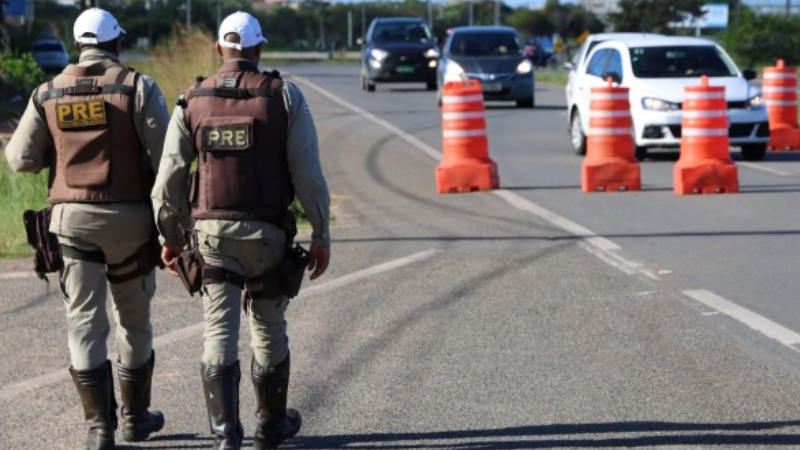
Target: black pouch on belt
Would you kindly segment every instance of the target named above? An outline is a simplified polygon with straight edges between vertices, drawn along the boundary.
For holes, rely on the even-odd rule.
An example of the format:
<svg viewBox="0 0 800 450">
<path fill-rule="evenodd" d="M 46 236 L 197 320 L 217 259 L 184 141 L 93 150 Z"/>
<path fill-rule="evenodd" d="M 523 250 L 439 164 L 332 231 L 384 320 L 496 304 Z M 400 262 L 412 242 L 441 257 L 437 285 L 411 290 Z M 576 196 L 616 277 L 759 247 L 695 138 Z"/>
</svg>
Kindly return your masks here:
<svg viewBox="0 0 800 450">
<path fill-rule="evenodd" d="M 23 217 L 28 243 L 35 249 L 34 260 L 34 269 L 39 278 L 49 282 L 45 274 L 56 272 L 63 267 L 63 259 L 60 246 L 57 238 L 54 234 L 49 232 L 49 228 L 51 213 L 51 208 L 47 208 L 37 211 L 27 210 L 23 213 Z"/>
<path fill-rule="evenodd" d="M 282 261 L 274 270 L 278 278 L 280 278 L 280 284 L 282 288 L 283 294 L 292 299 L 298 295 L 303 279 L 304 274 L 309 263 L 309 252 L 296 243 L 293 249 L 289 250 Z"/>
<path fill-rule="evenodd" d="M 185 287 L 192 296 L 201 289 L 203 276 L 202 272 L 203 264 L 203 259 L 197 247 L 193 247 L 179 254 L 176 260 L 176 270 Z"/>
</svg>

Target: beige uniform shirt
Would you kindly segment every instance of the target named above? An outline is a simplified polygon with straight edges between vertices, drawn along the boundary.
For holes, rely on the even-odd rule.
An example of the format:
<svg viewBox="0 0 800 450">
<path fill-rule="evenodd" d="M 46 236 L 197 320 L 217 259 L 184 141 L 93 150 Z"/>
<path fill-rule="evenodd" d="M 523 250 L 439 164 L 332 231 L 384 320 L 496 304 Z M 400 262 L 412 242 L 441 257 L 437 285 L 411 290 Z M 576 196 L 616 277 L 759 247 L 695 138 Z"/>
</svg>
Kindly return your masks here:
<svg viewBox="0 0 800 450">
<path fill-rule="evenodd" d="M 329 191 L 320 165 L 318 139 L 312 116 L 302 92 L 291 83 L 284 82 L 284 97 L 288 106 L 288 131 L 287 148 L 288 164 L 296 194 L 313 228 L 312 239 L 314 245 L 330 247 L 329 226 Z M 190 213 L 187 192 L 190 167 L 197 155 L 194 146 L 194 140 L 187 126 L 183 108 L 175 107 L 167 133 L 162 159 L 152 195 L 157 225 L 165 245 L 179 245 L 183 242 L 178 223 L 188 223 Z M 284 231 L 266 222 L 254 220 L 197 220 L 194 227 L 198 231 L 220 238 L 282 240 Z"/>
<path fill-rule="evenodd" d="M 58 235 L 81 239 L 87 237 L 99 240 L 133 240 L 147 238 L 152 231 L 151 213 L 146 203 L 61 203 L 53 207 L 50 231 Z M 13 171 L 36 173 L 48 167 L 46 158 L 54 143 L 45 118 L 40 116 L 34 104 L 32 96 L 14 134 L 5 149 L 5 156 Z M 140 74 L 136 89 L 134 105 L 134 124 L 142 145 L 148 150 L 153 168 L 157 171 L 169 118 L 165 100 L 158 86 L 150 77 Z M 78 65 L 89 66 L 104 58 L 119 62 L 118 57 L 111 53 L 95 48 L 88 48 L 81 53 Z"/>
</svg>

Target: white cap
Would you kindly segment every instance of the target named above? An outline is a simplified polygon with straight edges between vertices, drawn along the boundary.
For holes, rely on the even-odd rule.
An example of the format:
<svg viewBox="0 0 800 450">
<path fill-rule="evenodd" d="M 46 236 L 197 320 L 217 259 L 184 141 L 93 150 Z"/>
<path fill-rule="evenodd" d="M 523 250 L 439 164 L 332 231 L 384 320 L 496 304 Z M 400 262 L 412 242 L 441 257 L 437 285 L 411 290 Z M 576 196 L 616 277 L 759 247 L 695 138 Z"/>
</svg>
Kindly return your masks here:
<svg viewBox="0 0 800 450">
<path fill-rule="evenodd" d="M 91 8 L 81 13 L 74 23 L 74 36 L 76 42 L 86 44 L 96 44 L 110 41 L 115 39 L 121 34 L 126 34 L 125 30 L 121 28 L 118 22 L 113 15 L 106 11 L 98 8 Z M 92 34 L 95 36 L 83 36 L 86 34 Z"/>
<path fill-rule="evenodd" d="M 261 27 L 258 21 L 251 15 L 247 13 L 239 11 L 230 15 L 223 20 L 219 30 L 219 43 L 222 47 L 240 50 L 258 45 L 268 42 L 266 38 L 262 35 Z M 225 41 L 225 36 L 230 33 L 234 33 L 240 36 L 240 43 L 236 43 Z"/>
</svg>

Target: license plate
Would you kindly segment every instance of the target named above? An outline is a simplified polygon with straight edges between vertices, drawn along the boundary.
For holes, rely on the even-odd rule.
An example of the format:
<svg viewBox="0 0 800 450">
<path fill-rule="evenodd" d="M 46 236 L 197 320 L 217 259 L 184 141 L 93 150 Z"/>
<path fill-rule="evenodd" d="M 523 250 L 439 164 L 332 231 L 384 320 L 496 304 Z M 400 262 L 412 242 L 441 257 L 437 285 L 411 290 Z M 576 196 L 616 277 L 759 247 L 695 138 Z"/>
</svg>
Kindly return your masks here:
<svg viewBox="0 0 800 450">
<path fill-rule="evenodd" d="M 482 83 L 482 90 L 485 92 L 498 92 L 502 90 L 502 84 L 500 83 L 493 83 L 485 82 L 487 83 Z"/>
<path fill-rule="evenodd" d="M 416 68 L 412 65 L 398 65 L 396 68 L 396 72 L 400 74 L 405 74 L 414 73 Z"/>
</svg>

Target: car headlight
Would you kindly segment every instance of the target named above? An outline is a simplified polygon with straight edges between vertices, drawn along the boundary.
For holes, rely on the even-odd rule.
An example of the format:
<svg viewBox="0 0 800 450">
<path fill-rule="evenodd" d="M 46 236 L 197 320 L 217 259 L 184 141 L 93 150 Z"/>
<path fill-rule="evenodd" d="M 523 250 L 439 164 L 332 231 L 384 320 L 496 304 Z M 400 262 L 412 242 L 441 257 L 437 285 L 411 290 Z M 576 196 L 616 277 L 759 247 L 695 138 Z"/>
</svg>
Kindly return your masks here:
<svg viewBox="0 0 800 450">
<path fill-rule="evenodd" d="M 378 61 L 382 61 L 383 60 L 387 57 L 389 53 L 386 51 L 382 49 L 375 48 L 370 51 L 370 56 L 374 59 Z"/>
<path fill-rule="evenodd" d="M 526 59 L 524 59 L 524 60 L 520 62 L 516 69 L 517 73 L 521 74 L 525 74 L 530 73 L 533 69 L 533 65 L 530 60 Z"/>
<path fill-rule="evenodd" d="M 463 79 L 462 77 L 465 73 L 462 67 L 458 64 L 452 61 L 448 61 L 445 67 L 444 82 L 455 81 L 462 81 Z"/>
<path fill-rule="evenodd" d="M 759 94 L 752 97 L 747 101 L 748 109 L 761 109 L 765 107 L 765 102 L 761 94 Z"/>
<path fill-rule="evenodd" d="M 659 99 L 650 97 L 646 97 L 642 99 L 642 106 L 645 110 L 658 111 L 676 111 L 682 109 L 678 103 L 674 103 Z"/>
<path fill-rule="evenodd" d="M 438 59 L 441 55 L 438 49 L 434 47 L 429 49 L 423 55 L 427 58 L 434 58 Z"/>
</svg>

